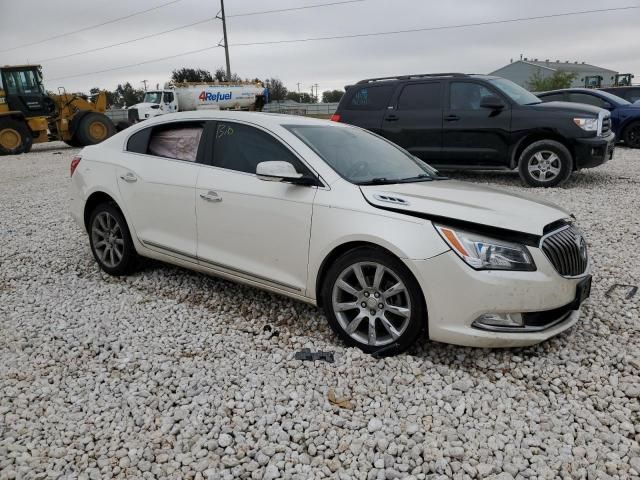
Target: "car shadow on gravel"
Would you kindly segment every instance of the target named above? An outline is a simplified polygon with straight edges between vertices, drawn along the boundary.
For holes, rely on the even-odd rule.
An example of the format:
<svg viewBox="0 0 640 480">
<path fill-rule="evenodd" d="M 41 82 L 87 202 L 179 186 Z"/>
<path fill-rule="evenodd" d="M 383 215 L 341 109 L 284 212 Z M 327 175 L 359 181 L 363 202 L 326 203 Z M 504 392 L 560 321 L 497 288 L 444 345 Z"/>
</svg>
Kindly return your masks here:
<svg viewBox="0 0 640 480">
<path fill-rule="evenodd" d="M 451 179 L 474 183 L 485 184 L 489 186 L 505 186 L 526 188 L 526 191 L 534 192 L 539 189 L 546 189 L 546 187 L 527 187 L 523 182 L 517 172 L 513 171 L 483 171 L 471 172 L 468 171 L 464 172 L 444 172 L 445 175 Z M 582 188 L 607 182 L 631 181 L 633 183 L 640 183 L 640 180 L 635 180 L 629 177 L 622 177 L 610 173 L 604 170 L 590 169 L 586 169 L 578 172 L 574 172 L 565 183 L 558 187 L 553 187 L 549 190 L 558 189 L 563 189 Z"/>
</svg>

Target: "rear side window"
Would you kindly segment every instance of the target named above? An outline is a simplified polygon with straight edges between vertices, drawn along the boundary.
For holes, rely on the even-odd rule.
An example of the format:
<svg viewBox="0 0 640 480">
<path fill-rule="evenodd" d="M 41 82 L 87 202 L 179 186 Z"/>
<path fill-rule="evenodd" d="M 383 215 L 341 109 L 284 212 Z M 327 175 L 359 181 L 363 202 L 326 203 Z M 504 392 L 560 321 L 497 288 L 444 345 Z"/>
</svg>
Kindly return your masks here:
<svg viewBox="0 0 640 480">
<path fill-rule="evenodd" d="M 160 157 L 178 160 L 194 162 L 197 160 L 197 154 L 204 126 L 202 122 L 175 122 L 177 123 L 163 124 L 141 130 L 130 137 L 127 144 L 127 151 L 135 153 L 140 153 Z"/>
<path fill-rule="evenodd" d="M 380 110 L 386 108 L 392 93 L 395 87 L 394 85 L 382 85 L 380 86 L 372 86 L 354 87 L 354 91 L 349 100 L 347 105 L 347 109 L 352 110 Z"/>
<path fill-rule="evenodd" d="M 441 82 L 431 82 L 427 83 L 411 84 L 404 86 L 398 99 L 398 110 L 416 110 L 437 109 L 441 108 Z"/>
<path fill-rule="evenodd" d="M 236 171 L 255 174 L 258 163 L 269 161 L 285 161 L 291 163 L 298 173 L 307 174 L 308 170 L 290 150 L 272 136 L 254 127 L 232 122 L 218 122 L 215 129 L 214 166 Z"/>
<path fill-rule="evenodd" d="M 169 103 L 173 102 L 174 98 L 174 96 L 173 92 L 165 92 L 164 95 L 164 101 L 165 103 Z"/>
</svg>

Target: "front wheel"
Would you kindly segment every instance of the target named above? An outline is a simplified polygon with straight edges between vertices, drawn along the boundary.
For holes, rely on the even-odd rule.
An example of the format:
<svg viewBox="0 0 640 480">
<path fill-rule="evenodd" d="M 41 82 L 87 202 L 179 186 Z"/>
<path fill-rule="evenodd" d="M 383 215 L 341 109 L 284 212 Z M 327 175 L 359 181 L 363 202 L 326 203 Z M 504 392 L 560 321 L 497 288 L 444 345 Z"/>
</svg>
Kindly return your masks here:
<svg viewBox="0 0 640 480">
<path fill-rule="evenodd" d="M 361 248 L 345 253 L 335 261 L 327 273 L 322 292 L 324 307 L 330 326 L 347 345 L 355 346 L 368 353 L 383 353 L 388 356 L 401 353 L 411 346 L 419 338 L 427 323 L 426 309 L 423 295 L 416 280 L 406 266 L 398 259 L 382 251 L 372 248 Z"/>
<path fill-rule="evenodd" d="M 625 145 L 631 148 L 640 148 L 640 122 L 633 122 L 625 128 L 622 137 L 624 141 Z"/>
<path fill-rule="evenodd" d="M 28 153 L 31 149 L 33 142 L 33 138 L 26 124 L 22 121 L 11 118 L 0 118 L 0 155 L 15 155 L 23 153 Z"/>
<path fill-rule="evenodd" d="M 518 164 L 519 173 L 522 179 L 527 185 L 535 187 L 553 187 L 561 184 L 569 178 L 573 168 L 573 163 L 571 154 L 567 148 L 562 144 L 556 141 L 550 140 L 541 140 L 531 144 L 524 150 L 520 156 Z"/>
<path fill-rule="evenodd" d="M 81 146 L 88 146 L 97 144 L 107 139 L 116 133 L 116 129 L 111 120 L 104 114 L 96 112 L 90 112 L 81 118 L 72 140 Z"/>
<path fill-rule="evenodd" d="M 89 235 L 91 249 L 95 259 L 103 271 L 115 276 L 130 274 L 135 268 L 137 256 L 127 224 L 121 212 L 112 203 L 104 203 L 97 206 L 92 212 L 89 223 Z"/>
</svg>

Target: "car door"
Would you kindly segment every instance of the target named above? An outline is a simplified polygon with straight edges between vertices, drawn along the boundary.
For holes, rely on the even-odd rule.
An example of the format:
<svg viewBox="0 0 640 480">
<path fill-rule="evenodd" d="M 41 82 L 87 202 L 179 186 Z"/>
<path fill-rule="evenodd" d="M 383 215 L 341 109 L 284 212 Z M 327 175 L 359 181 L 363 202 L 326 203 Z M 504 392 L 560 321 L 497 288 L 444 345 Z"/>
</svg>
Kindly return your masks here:
<svg viewBox="0 0 640 480">
<path fill-rule="evenodd" d="M 437 164 L 441 158 L 442 146 L 442 81 L 430 81 L 404 84 L 392 100 L 392 105 L 386 110 L 383 120 L 382 132 L 385 137 L 408 151 L 415 156 L 425 161 Z"/>
<path fill-rule="evenodd" d="M 340 122 L 351 124 L 364 128 L 378 134 L 384 135 L 383 117 L 388 106 L 391 97 L 397 85 L 396 83 L 379 85 L 366 83 L 348 88 L 344 98 L 340 103 L 338 111 Z"/>
<path fill-rule="evenodd" d="M 511 106 L 496 90 L 477 82 L 469 81 L 451 81 L 448 86 L 447 100 L 443 112 L 443 133 L 442 164 L 452 165 L 503 166 L 507 164 L 509 160 L 508 152 L 511 141 Z M 504 104 L 504 108 L 497 110 L 480 107 L 483 98 L 494 96 L 500 98 Z"/>
<path fill-rule="evenodd" d="M 266 161 L 286 161 L 291 163 L 299 173 L 310 174 L 309 170 L 289 148 L 269 132 L 255 126 L 238 122 L 218 121 L 212 131 L 213 148 L 206 167 L 202 165 L 197 184 L 196 207 L 198 238 L 198 258 L 203 265 L 230 273 L 269 286 L 301 294 L 306 290 L 308 255 L 313 202 L 318 187 L 260 180 L 255 174 L 258 163 Z"/>
<path fill-rule="evenodd" d="M 195 261 L 197 253 L 196 244 L 197 239 L 195 209 L 195 190 L 197 177 L 199 170 L 198 160 L 202 155 L 200 145 L 203 138 L 204 122 L 182 122 L 165 123 L 144 129 L 136 133 L 129 138 L 124 162 L 117 168 L 118 184 L 124 207 L 133 226 L 138 239 L 148 247 L 172 255 L 177 255 Z"/>
</svg>

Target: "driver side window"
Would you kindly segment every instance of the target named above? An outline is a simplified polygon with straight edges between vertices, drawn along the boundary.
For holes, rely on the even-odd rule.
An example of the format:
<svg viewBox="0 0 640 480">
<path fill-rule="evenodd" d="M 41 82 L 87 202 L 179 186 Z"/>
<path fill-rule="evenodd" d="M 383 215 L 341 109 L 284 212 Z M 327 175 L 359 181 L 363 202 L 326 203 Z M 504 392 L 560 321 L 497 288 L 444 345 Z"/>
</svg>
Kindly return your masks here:
<svg viewBox="0 0 640 480">
<path fill-rule="evenodd" d="M 298 173 L 307 174 L 308 170 L 290 150 L 279 141 L 270 135 L 256 128 L 239 123 L 219 121 L 215 127 L 214 136 L 214 145 L 213 166 L 246 173 L 255 174 L 257 166 L 260 162 L 275 161 L 283 161 L 291 163 Z"/>
<path fill-rule="evenodd" d="M 450 85 L 450 110 L 481 110 L 480 105 L 484 97 L 495 96 L 495 94 L 485 87 L 479 84 L 467 82 L 452 82 Z"/>
</svg>

